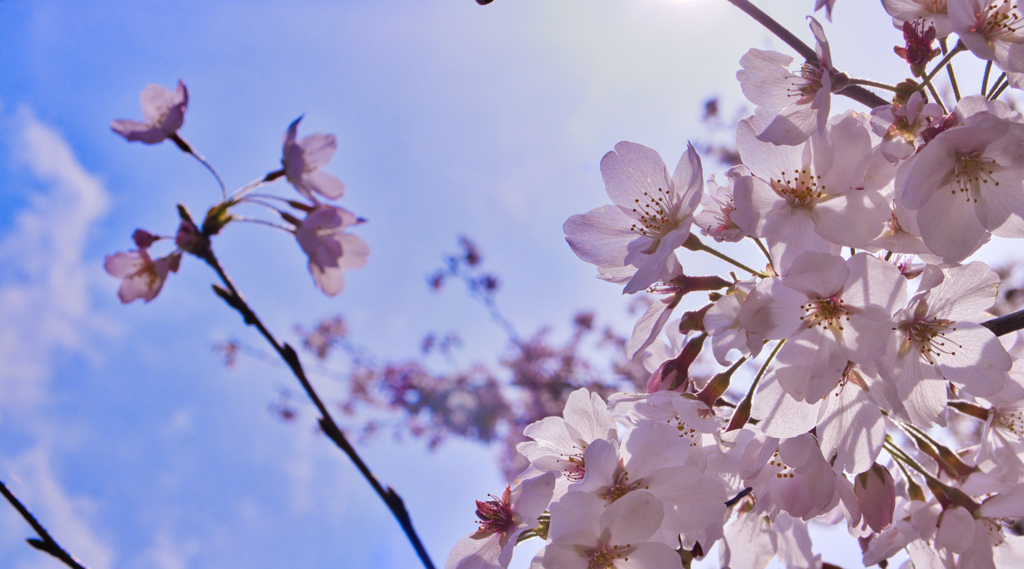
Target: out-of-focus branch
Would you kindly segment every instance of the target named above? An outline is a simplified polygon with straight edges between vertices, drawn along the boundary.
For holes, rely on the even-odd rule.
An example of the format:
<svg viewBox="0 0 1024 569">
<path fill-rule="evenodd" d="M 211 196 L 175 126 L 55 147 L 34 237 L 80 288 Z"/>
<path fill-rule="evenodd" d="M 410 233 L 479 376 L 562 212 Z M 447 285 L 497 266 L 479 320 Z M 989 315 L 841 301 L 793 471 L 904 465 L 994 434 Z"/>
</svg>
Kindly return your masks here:
<svg viewBox="0 0 1024 569">
<path fill-rule="evenodd" d="M 414 528 L 409 514 L 405 508 L 402 498 L 389 485 L 386 489 L 371 471 L 337 425 L 328 410 L 307 378 L 298 356 L 294 349 L 286 343 L 280 343 L 266 327 L 246 302 L 218 261 L 211 248 L 207 247 L 195 254 L 213 268 L 225 286 L 212 285 L 214 292 L 230 306 L 240 313 L 246 324 L 254 326 L 271 345 L 292 371 L 321 415 L 319 422 L 323 431 L 350 459 L 396 518 L 426 568 L 435 569 L 433 564 Z"/>
<path fill-rule="evenodd" d="M 17 498 L 7 487 L 0 479 L 0 492 L 34 530 L 40 539 L 30 538 L 26 540 L 29 545 L 58 559 L 66 565 L 74 569 L 87 569 L 56 542 L 34 516 Z"/>
<path fill-rule="evenodd" d="M 1019 330 L 1024 329 L 1024 309 L 1016 312 L 982 322 L 981 325 L 991 330 L 997 336 L 1001 336 Z"/>
</svg>

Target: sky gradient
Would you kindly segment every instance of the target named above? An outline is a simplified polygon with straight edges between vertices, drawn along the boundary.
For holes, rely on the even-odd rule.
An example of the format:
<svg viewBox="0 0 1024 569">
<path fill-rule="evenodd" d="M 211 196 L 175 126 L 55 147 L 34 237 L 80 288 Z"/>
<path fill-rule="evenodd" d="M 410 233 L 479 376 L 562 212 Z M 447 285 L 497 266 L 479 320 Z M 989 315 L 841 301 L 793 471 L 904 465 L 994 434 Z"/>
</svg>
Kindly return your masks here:
<svg viewBox="0 0 1024 569">
<path fill-rule="evenodd" d="M 118 282 L 102 272 L 103 255 L 133 248 L 129 235 L 138 227 L 167 235 L 175 230 L 179 201 L 199 214 L 219 198 L 210 174 L 171 145 L 129 144 L 109 130 L 111 119 L 141 118 L 138 95 L 147 84 L 187 83 L 191 101 L 181 134 L 218 168 L 231 190 L 280 167 L 282 135 L 296 117 L 304 115 L 299 134 L 335 133 L 339 148 L 327 169 L 349 188 L 339 204 L 370 220 L 355 230 L 372 248 L 367 267 L 346 275 L 347 289 L 331 299 L 316 291 L 294 237 L 256 224 L 234 224 L 214 241 L 215 250 L 253 307 L 281 338 L 295 343 L 294 326 L 339 313 L 347 318 L 353 340 L 382 357 L 415 357 L 424 333 L 456 330 L 466 341 L 456 363 L 496 362 L 507 338 L 456 285 L 436 295 L 424 283 L 462 234 L 475 240 L 504 285 L 497 301 L 521 334 L 529 335 L 548 323 L 556 340 L 567 336 L 572 313 L 588 309 L 627 335 L 635 320 L 618 288 L 594 279 L 595 270 L 572 255 L 560 227 L 568 216 L 608 203 L 597 164 L 622 139 L 651 146 L 673 167 L 689 141 L 708 136 L 699 121 L 705 99 L 718 95 L 727 118 L 746 105 L 735 79 L 739 58 L 751 47 L 791 52 L 724 0 L 499 0 L 483 8 L 471 0 L 144 2 L 0 1 L 0 362 L 0 474 L 63 545 L 93 569 L 254 567 L 416 567 L 418 562 L 399 528 L 346 459 L 314 430 L 314 410 L 303 403 L 298 421 L 285 425 L 266 409 L 280 390 L 298 388 L 283 368 L 250 359 L 227 371 L 210 345 L 231 337 L 259 347 L 259 338 L 208 289 L 216 275 L 194 258 L 186 258 L 155 301 L 121 306 L 116 297 Z M 397 442 L 385 434 L 358 447 L 379 478 L 400 492 L 436 564 L 442 566 L 452 545 L 473 530 L 474 501 L 504 488 L 491 449 L 454 440 L 431 453 L 418 441 Z M 828 32 L 836 65 L 854 75 L 896 81 L 903 72 L 891 50 L 902 39 L 877 4 L 840 0 Z M 62 567 L 23 543 L 31 530 L 10 508 L 0 506 L 0 567 L 18 569 Z M 812 0 L 773 0 L 758 3 L 805 40 Z M 312 378 L 327 399 L 345 387 L 324 373 Z M 689 274 L 723 270 L 718 263 L 683 259 Z M 885 42 L 864 44 L 864 29 L 880 27 Z M 292 190 L 281 181 L 271 190 L 286 197 Z M 530 557 L 519 553 L 513 564 L 523 568 Z M 705 175 L 723 170 L 706 160 Z"/>
</svg>

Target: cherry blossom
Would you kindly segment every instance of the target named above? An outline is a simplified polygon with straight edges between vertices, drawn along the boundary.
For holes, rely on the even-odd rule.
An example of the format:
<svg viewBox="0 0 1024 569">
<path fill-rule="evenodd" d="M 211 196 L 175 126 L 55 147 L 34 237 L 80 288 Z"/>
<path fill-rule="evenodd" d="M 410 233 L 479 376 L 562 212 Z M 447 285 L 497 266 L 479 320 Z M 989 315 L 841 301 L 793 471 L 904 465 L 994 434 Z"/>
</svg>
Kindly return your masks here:
<svg viewBox="0 0 1024 569">
<path fill-rule="evenodd" d="M 998 1 L 984 0 L 951 0 L 948 7 L 951 28 L 974 54 L 983 60 L 992 60 L 1004 70 L 1010 72 L 1024 72 L 1024 30 L 1022 30 L 1022 13 L 1015 2 L 1007 0 Z"/>
<path fill-rule="evenodd" d="M 767 239 L 776 272 L 784 273 L 795 258 L 805 251 L 838 253 L 841 246 L 862 247 L 879 235 L 890 212 L 882 193 L 866 190 L 865 172 L 871 157 L 871 135 L 859 116 L 840 116 L 827 132 L 813 135 L 803 146 L 778 146 L 760 141 L 754 135 L 760 123 L 755 119 L 741 121 L 737 134 L 737 146 L 745 165 L 749 167 L 753 175 L 736 181 L 734 193 L 735 209 L 730 218 L 750 235 Z"/>
<path fill-rule="evenodd" d="M 294 232 L 301 247 L 309 258 L 309 269 L 317 286 L 327 295 L 334 296 L 343 291 L 345 285 L 343 272 L 364 266 L 369 253 L 368 245 L 362 238 L 345 232 L 346 228 L 359 224 L 362 220 L 347 210 L 335 206 L 319 205 L 308 213 L 307 217 L 295 228 Z"/>
<path fill-rule="evenodd" d="M 909 165 L 902 181 L 897 180 L 897 201 L 908 208 L 918 210 L 917 221 L 925 244 L 948 263 L 960 262 L 979 247 L 989 231 L 1001 237 L 1024 237 L 1024 124 L 1008 120 L 987 112 L 970 115 L 968 124 L 941 132 L 923 148 Z"/>
<path fill-rule="evenodd" d="M 814 131 L 823 132 L 828 121 L 831 102 L 831 92 L 845 87 L 848 79 L 844 74 L 838 73 L 832 67 L 831 52 L 822 27 L 815 19 L 809 17 L 811 29 L 816 39 L 817 62 L 808 62 L 803 65 L 799 76 L 787 70 L 794 58 L 779 53 L 752 49 L 740 59 L 743 69 L 737 73 L 744 95 L 758 107 L 756 116 L 773 117 L 765 128 L 758 130 L 757 139 L 779 145 L 795 145 L 803 143 Z"/>
<path fill-rule="evenodd" d="M 492 569 L 498 567 L 508 568 L 518 538 L 523 532 L 538 527 L 538 518 L 550 503 L 555 483 L 555 474 L 550 472 L 538 477 L 524 480 L 518 483 L 514 489 L 507 487 L 500 498 L 485 502 L 477 501 L 478 531 L 457 543 L 449 555 L 444 569 Z"/>
<path fill-rule="evenodd" d="M 582 388 L 571 393 L 567 401 L 562 417 L 547 417 L 526 427 L 522 434 L 534 440 L 518 444 L 517 450 L 531 462 L 524 476 L 532 476 L 538 473 L 553 471 L 559 474 L 555 489 L 556 500 L 565 493 L 569 484 L 583 479 L 586 473 L 586 465 L 583 459 L 583 453 L 594 440 L 618 441 L 615 424 L 604 400 L 599 395 Z"/>
<path fill-rule="evenodd" d="M 180 79 L 173 93 L 161 85 L 151 84 L 144 89 L 140 97 L 142 109 L 146 122 L 124 119 L 112 121 L 111 126 L 113 131 L 131 141 L 138 141 L 148 144 L 155 144 L 161 142 L 174 135 L 183 124 L 185 112 L 188 104 L 188 90 Z"/>
<path fill-rule="evenodd" d="M 314 134 L 296 141 L 298 124 L 304 117 L 299 117 L 289 127 L 284 138 L 282 163 L 287 180 L 303 195 L 316 203 L 315 193 L 330 199 L 341 198 L 345 192 L 345 186 L 340 180 L 322 171 L 321 167 L 329 161 L 338 147 L 334 135 L 326 134 Z"/>
<path fill-rule="evenodd" d="M 885 344 L 892 314 L 904 301 L 906 294 L 902 276 L 894 266 L 861 252 L 848 260 L 823 253 L 807 252 L 798 257 L 786 276 L 763 280 L 748 297 L 741 308 L 740 321 L 745 328 L 768 339 L 788 339 L 778 354 L 776 373 L 784 390 L 799 401 L 816 402 L 832 391 L 841 380 L 848 362 L 865 363 L 874 361 L 885 353 Z"/>
<path fill-rule="evenodd" d="M 727 183 L 721 186 L 715 181 L 715 177 L 711 176 L 707 182 L 707 190 L 701 199 L 702 210 L 694 216 L 694 223 L 701 228 L 701 234 L 713 237 L 718 242 L 737 242 L 743 239 L 747 234 L 731 218 L 731 214 L 736 209 L 733 197 L 733 186 L 735 182 L 749 172 L 745 167 L 741 166 L 731 169 L 725 176 Z"/>
<path fill-rule="evenodd" d="M 542 552 L 542 568 L 549 569 L 682 569 L 681 559 L 675 551 L 665 544 L 648 541 L 661 524 L 664 512 L 661 502 L 645 490 L 636 490 L 605 507 L 603 499 L 586 492 L 571 492 L 551 505 L 550 543 Z"/>
<path fill-rule="evenodd" d="M 150 256 L 146 248 L 141 248 L 135 251 L 121 252 L 106 257 L 104 267 L 108 274 L 116 278 L 123 279 L 118 291 L 118 296 L 121 302 L 126 304 L 138 299 L 144 299 L 147 303 L 153 300 L 160 292 L 169 272 L 177 272 L 181 257 L 180 253 L 175 253 L 154 261 Z"/>
<path fill-rule="evenodd" d="M 968 265 L 941 270 L 933 267 L 926 271 L 919 291 L 906 306 L 894 315 L 886 353 L 879 361 L 878 371 L 883 378 L 894 385 L 909 415 L 907 419 L 916 424 L 926 425 L 939 420 L 946 401 L 946 382 L 950 381 L 976 396 L 993 395 L 1002 389 L 1012 364 L 1010 357 L 990 330 L 970 321 L 994 302 L 999 279 L 984 263 L 975 262 Z"/>
<path fill-rule="evenodd" d="M 950 20 L 947 8 L 947 0 L 882 0 L 883 7 L 893 19 L 894 25 L 898 28 L 902 28 L 906 22 L 914 22 L 920 20 L 924 26 L 935 26 L 937 38 L 944 38 L 950 34 Z"/>
<path fill-rule="evenodd" d="M 691 144 L 680 160 L 671 180 L 661 157 L 652 149 L 630 142 L 621 142 L 601 160 L 601 169 L 607 192 L 613 203 L 570 218 L 563 224 L 567 242 L 581 259 L 602 268 L 635 267 L 636 271 L 626 284 L 624 292 L 631 295 L 664 278 L 672 252 L 688 238 L 694 212 L 699 204 L 703 190 L 703 176 L 700 160 Z"/>
</svg>

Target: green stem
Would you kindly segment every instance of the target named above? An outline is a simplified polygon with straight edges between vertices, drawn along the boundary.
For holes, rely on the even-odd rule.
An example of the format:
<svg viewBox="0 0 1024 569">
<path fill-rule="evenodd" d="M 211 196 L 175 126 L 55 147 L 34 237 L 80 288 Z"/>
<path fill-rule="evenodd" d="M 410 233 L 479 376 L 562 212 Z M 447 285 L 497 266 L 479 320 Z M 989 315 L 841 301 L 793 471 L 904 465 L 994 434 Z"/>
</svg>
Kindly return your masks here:
<svg viewBox="0 0 1024 569">
<path fill-rule="evenodd" d="M 945 105 L 934 86 L 928 82 L 927 87 L 929 91 L 936 103 L 940 106 L 942 110 L 944 115 L 949 113 Z"/>
<path fill-rule="evenodd" d="M 749 417 L 753 396 L 760 382 L 768 367 L 786 340 L 782 339 L 777 344 L 757 374 L 747 394 L 737 407 L 732 419 L 726 429 L 727 432 L 741 428 L 745 425 Z"/>
<path fill-rule="evenodd" d="M 682 246 L 693 251 L 701 251 L 706 252 L 743 270 L 762 278 L 766 278 L 770 276 L 763 272 L 755 270 L 716 250 L 707 246 L 691 233 Z"/>
<path fill-rule="evenodd" d="M 990 100 L 994 100 L 998 99 L 1001 95 L 1010 85 L 1008 78 L 999 89 L 995 92 Z"/>
<path fill-rule="evenodd" d="M 922 84 L 918 86 L 917 90 L 921 90 L 925 85 L 931 85 L 932 80 L 953 58 L 957 54 L 967 49 L 965 45 L 961 42 L 958 42 L 957 44 L 923 79 Z"/>
<path fill-rule="evenodd" d="M 893 86 L 884 83 L 876 82 L 871 80 L 854 78 L 849 78 L 849 84 L 856 85 L 860 85 L 878 88 L 890 91 L 897 92 L 897 88 Z"/>
<path fill-rule="evenodd" d="M 983 77 L 983 80 L 980 93 L 984 98 L 987 94 L 986 92 L 987 90 L 988 82 L 991 70 L 993 65 L 993 61 L 989 60 L 986 65 Z"/>
<path fill-rule="evenodd" d="M 958 103 L 961 98 L 960 92 L 956 80 L 953 68 L 950 63 L 946 68 L 954 93 L 955 99 Z M 938 41 L 944 53 L 947 49 L 947 45 L 946 38 L 942 38 Z"/>
</svg>

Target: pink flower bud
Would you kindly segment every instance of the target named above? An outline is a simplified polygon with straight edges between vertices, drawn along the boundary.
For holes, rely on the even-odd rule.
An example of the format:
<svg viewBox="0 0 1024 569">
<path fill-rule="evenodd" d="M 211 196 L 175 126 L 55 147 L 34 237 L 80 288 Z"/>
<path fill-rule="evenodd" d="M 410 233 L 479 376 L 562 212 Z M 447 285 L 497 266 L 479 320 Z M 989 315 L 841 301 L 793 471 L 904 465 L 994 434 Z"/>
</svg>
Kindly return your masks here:
<svg viewBox="0 0 1024 569">
<path fill-rule="evenodd" d="M 895 505 L 895 486 L 893 478 L 887 469 L 876 462 L 869 470 L 857 475 L 855 479 L 854 491 L 862 511 L 864 524 L 871 528 L 875 533 L 879 533 L 892 524 Z"/>
</svg>

